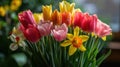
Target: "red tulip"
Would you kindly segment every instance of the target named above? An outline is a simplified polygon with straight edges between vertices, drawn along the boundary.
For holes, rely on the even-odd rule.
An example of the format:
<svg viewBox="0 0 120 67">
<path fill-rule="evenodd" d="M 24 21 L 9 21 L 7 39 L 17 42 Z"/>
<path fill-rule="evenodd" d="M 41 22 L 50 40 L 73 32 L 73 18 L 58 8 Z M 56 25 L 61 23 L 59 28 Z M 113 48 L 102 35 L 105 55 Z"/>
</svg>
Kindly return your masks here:
<svg viewBox="0 0 120 67">
<path fill-rule="evenodd" d="M 37 26 L 34 19 L 32 12 L 29 10 L 28 11 L 24 11 L 18 15 L 19 20 L 21 24 L 20 27 L 20 29 L 23 33 L 26 39 L 32 42 L 37 42 L 40 38 L 41 37 L 40 34 L 39 29 L 38 31 Z"/>
<path fill-rule="evenodd" d="M 76 12 L 74 18 L 74 26 L 78 26 L 79 27 L 84 31 L 89 32 L 93 32 L 94 31 L 97 20 L 97 16 L 95 15 L 92 16 L 87 13 Z"/>
<path fill-rule="evenodd" d="M 26 28 L 27 28 L 29 24 L 34 25 L 35 24 L 35 20 L 31 11 L 29 10 L 25 11 L 23 11 L 23 12 L 18 14 L 18 17 L 21 24 Z"/>
<path fill-rule="evenodd" d="M 91 16 L 87 13 L 85 15 L 84 13 L 84 18 L 81 24 L 82 31 L 83 30 L 89 32 L 93 32 L 94 31 L 97 20 L 97 17 L 95 15 Z"/>
<path fill-rule="evenodd" d="M 77 26 L 81 27 L 81 24 L 84 18 L 84 14 L 81 12 L 76 12 L 74 18 L 74 26 Z"/>
<path fill-rule="evenodd" d="M 29 27 L 25 29 L 23 25 L 20 25 L 20 29 L 23 33 L 26 39 L 30 41 L 31 42 L 37 42 L 40 38 L 41 37 L 38 29 L 35 27 L 31 25 L 27 26 Z"/>
</svg>

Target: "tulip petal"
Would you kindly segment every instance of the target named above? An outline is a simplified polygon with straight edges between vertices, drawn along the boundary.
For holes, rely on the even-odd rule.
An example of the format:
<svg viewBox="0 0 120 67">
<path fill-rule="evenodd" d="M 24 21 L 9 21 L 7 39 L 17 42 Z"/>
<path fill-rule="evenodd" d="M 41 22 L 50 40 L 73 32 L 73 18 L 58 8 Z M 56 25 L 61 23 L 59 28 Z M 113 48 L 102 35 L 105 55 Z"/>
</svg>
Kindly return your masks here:
<svg viewBox="0 0 120 67">
<path fill-rule="evenodd" d="M 67 26 L 71 25 L 72 17 L 70 13 L 68 12 L 64 12 L 60 14 L 62 14 L 62 23 L 65 23 Z"/>
<path fill-rule="evenodd" d="M 43 13 L 34 13 L 33 15 L 35 20 L 38 25 L 41 19 L 42 21 L 43 19 Z"/>
<path fill-rule="evenodd" d="M 44 20 L 47 20 L 45 21 L 50 20 L 52 11 L 52 5 L 47 6 L 49 5 L 45 6 L 42 6 L 43 16 Z"/>
<path fill-rule="evenodd" d="M 25 36 L 27 40 L 31 41 L 32 42 L 37 42 L 40 38 L 41 37 L 38 30 L 34 27 L 30 28 L 28 28 L 24 33 Z"/>
<path fill-rule="evenodd" d="M 110 26 L 104 23 L 100 20 L 98 18 L 97 25 L 94 32 L 96 32 L 94 33 L 100 37 L 103 37 L 111 34 L 112 28 L 111 30 Z"/>
<path fill-rule="evenodd" d="M 54 37 L 57 41 L 61 41 L 65 39 L 68 31 L 68 29 L 66 25 L 67 24 L 63 24 L 60 26 L 55 26 L 55 30 L 54 28 L 51 32 Z"/>
<path fill-rule="evenodd" d="M 77 48 L 73 47 L 73 46 L 72 44 L 69 48 L 69 54 L 70 56 L 74 54 L 76 52 Z"/>
<path fill-rule="evenodd" d="M 29 10 L 25 11 L 23 11 L 23 12 L 18 14 L 18 18 L 20 22 L 24 27 L 24 28 L 28 28 L 29 25 L 33 25 L 36 24 L 35 21 L 34 17 L 31 11 Z"/>
<path fill-rule="evenodd" d="M 63 47 L 69 46 L 71 43 L 71 41 L 69 40 L 64 41 L 61 45 Z"/>
<path fill-rule="evenodd" d="M 51 21 L 52 21 L 54 25 L 60 25 L 62 21 L 62 18 L 60 14 L 57 9 L 55 10 L 54 11 L 51 15 Z"/>
<path fill-rule="evenodd" d="M 76 27 L 74 30 L 74 36 L 78 36 L 79 34 L 79 27 Z"/>
<path fill-rule="evenodd" d="M 82 39 L 82 43 L 83 42 L 87 41 L 89 37 L 85 35 L 80 35 L 82 36 L 78 36 Z"/>
<path fill-rule="evenodd" d="M 82 51 L 86 51 L 86 48 L 82 45 L 78 48 Z"/>
<path fill-rule="evenodd" d="M 78 8 L 73 11 L 75 12 L 83 12 Z"/>
<path fill-rule="evenodd" d="M 74 3 L 70 4 L 69 12 L 70 11 L 72 13 L 74 9 L 75 3 Z"/>
<path fill-rule="evenodd" d="M 61 1 L 59 5 L 60 9 L 60 12 L 68 12 L 72 13 L 74 9 L 75 3 L 71 3 L 70 5 L 70 3 L 66 1 L 62 1 L 62 3 Z"/>
</svg>

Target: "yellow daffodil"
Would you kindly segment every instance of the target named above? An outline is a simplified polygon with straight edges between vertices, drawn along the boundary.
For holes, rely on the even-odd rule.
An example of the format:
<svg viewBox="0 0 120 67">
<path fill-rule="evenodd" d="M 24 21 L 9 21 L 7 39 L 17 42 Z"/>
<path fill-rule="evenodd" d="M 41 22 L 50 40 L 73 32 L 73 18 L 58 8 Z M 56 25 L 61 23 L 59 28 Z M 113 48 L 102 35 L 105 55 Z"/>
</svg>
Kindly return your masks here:
<svg viewBox="0 0 120 67">
<path fill-rule="evenodd" d="M 4 17 L 6 13 L 5 8 L 1 6 L 0 7 L 0 16 Z"/>
<path fill-rule="evenodd" d="M 21 5 L 22 4 L 22 0 L 12 0 L 11 4 L 10 5 L 10 9 L 13 11 L 19 10 L 18 9 Z"/>
<path fill-rule="evenodd" d="M 51 21 L 54 22 L 52 23 L 56 25 L 57 23 L 58 25 L 61 24 L 62 20 L 61 14 L 59 13 L 57 9 L 55 10 L 54 11 L 51 16 Z"/>
<path fill-rule="evenodd" d="M 74 54 L 76 51 L 78 49 L 82 51 L 85 51 L 86 49 L 83 44 L 83 42 L 87 41 L 89 37 L 85 35 L 80 35 L 79 37 L 79 27 L 76 27 L 74 30 L 74 36 L 73 34 L 69 34 L 68 32 L 67 37 L 68 40 L 66 40 L 60 45 L 63 47 L 65 47 L 70 45 L 69 50 L 69 54 L 70 56 Z"/>
<path fill-rule="evenodd" d="M 59 6 L 60 8 L 60 12 L 68 12 L 72 13 L 74 9 L 75 3 L 70 4 L 70 3 L 66 1 L 61 1 L 63 2 L 60 2 Z"/>
<path fill-rule="evenodd" d="M 33 15 L 37 24 L 41 21 L 39 20 L 43 20 L 43 13 L 34 13 Z"/>
<path fill-rule="evenodd" d="M 52 5 L 48 6 L 42 6 L 43 16 L 44 20 L 48 21 L 49 20 L 51 19 L 52 9 Z"/>
</svg>

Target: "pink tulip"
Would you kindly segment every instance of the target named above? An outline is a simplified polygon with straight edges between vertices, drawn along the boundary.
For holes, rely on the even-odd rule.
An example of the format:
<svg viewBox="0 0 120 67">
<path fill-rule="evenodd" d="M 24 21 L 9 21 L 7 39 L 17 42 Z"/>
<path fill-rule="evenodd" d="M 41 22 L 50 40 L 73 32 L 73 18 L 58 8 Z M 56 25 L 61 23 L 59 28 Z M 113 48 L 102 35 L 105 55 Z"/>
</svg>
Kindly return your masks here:
<svg viewBox="0 0 120 67">
<path fill-rule="evenodd" d="M 34 19 L 32 12 L 29 10 L 25 11 L 24 11 L 18 15 L 19 20 L 21 24 L 20 25 L 20 29 L 23 33 L 26 39 L 32 42 L 37 42 L 40 38 L 41 36 L 38 29 L 37 30 L 37 26 Z"/>
<path fill-rule="evenodd" d="M 39 25 L 38 23 L 38 27 L 37 27 L 41 35 L 42 36 L 46 36 L 50 34 L 53 26 L 53 23 L 48 21 L 44 21 L 42 20 L 41 20 Z"/>
<path fill-rule="evenodd" d="M 61 41 L 65 39 L 68 31 L 67 25 L 65 23 L 60 26 L 55 26 L 55 29 L 51 30 L 53 31 L 51 32 L 54 37 L 56 41 Z"/>
<path fill-rule="evenodd" d="M 112 31 L 112 30 L 109 25 L 108 25 L 104 23 L 98 19 L 97 22 L 97 24 L 94 32 L 96 32 L 94 33 L 100 37 L 107 36 L 105 35 L 110 35 Z"/>
<path fill-rule="evenodd" d="M 79 27 L 84 31 L 89 32 L 93 32 L 95 28 L 95 26 L 97 22 L 97 16 L 95 15 L 92 16 L 87 13 L 76 12 L 74 18 L 74 26 L 78 26 Z"/>
</svg>

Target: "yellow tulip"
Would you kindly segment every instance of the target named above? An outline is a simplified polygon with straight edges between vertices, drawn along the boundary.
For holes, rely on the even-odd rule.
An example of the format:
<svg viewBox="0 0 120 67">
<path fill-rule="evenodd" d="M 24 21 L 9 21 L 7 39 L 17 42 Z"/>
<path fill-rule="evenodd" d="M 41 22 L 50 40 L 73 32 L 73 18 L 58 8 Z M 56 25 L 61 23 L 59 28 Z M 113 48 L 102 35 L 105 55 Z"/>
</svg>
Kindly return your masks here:
<svg viewBox="0 0 120 67">
<path fill-rule="evenodd" d="M 78 8 L 73 11 L 75 12 L 83 12 Z"/>
<path fill-rule="evenodd" d="M 52 10 L 52 6 L 51 5 L 49 6 L 42 6 L 43 16 L 44 20 L 47 21 L 51 19 Z"/>
<path fill-rule="evenodd" d="M 61 1 L 63 2 L 60 2 L 59 6 L 60 8 L 60 12 L 68 12 L 72 13 L 74 9 L 75 3 L 70 4 L 70 3 L 66 1 Z"/>
<path fill-rule="evenodd" d="M 34 13 L 33 15 L 35 20 L 37 24 L 41 21 L 39 20 L 43 20 L 43 13 Z"/>
</svg>

